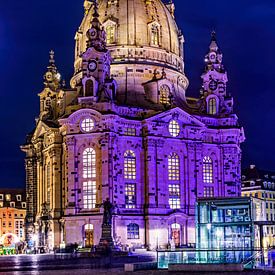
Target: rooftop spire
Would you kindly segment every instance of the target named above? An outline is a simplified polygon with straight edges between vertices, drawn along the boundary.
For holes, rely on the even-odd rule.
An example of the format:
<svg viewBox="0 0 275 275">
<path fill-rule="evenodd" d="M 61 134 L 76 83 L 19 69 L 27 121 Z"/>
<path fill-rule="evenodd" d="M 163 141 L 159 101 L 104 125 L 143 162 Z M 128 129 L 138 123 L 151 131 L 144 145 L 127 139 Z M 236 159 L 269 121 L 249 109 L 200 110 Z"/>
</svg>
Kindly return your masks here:
<svg viewBox="0 0 275 275">
<path fill-rule="evenodd" d="M 49 64 L 47 67 L 47 71 L 44 76 L 44 83 L 46 87 L 55 87 L 55 88 L 59 87 L 60 79 L 61 81 L 61 76 L 58 71 L 55 62 L 55 54 L 53 50 L 52 49 L 49 53 Z"/>
<path fill-rule="evenodd" d="M 208 70 L 215 69 L 215 70 L 223 72 L 224 71 L 224 67 L 222 64 L 222 60 L 223 56 L 218 46 L 217 41 L 216 32 L 213 30 L 211 33 L 211 42 L 209 48 L 209 53 L 205 56 L 206 70 Z"/>
<path fill-rule="evenodd" d="M 213 30 L 211 33 L 211 41 L 209 49 L 210 47 L 210 51 L 218 51 L 218 47 L 217 43 L 216 32 Z"/>
<path fill-rule="evenodd" d="M 94 0 L 94 11 L 93 16 L 94 18 L 98 18 L 99 17 L 98 10 L 98 4 L 97 0 Z"/>
<path fill-rule="evenodd" d="M 106 34 L 102 25 L 99 19 L 98 7 L 98 3 L 97 0 L 93 0 L 94 11 L 91 22 L 91 27 L 87 32 L 88 41 L 87 43 L 87 47 L 93 47 L 99 51 L 106 50 Z"/>
<path fill-rule="evenodd" d="M 57 68 L 55 62 L 55 53 L 52 49 L 49 53 L 49 64 L 47 68 L 48 70 L 48 72 L 57 73 Z"/>
</svg>

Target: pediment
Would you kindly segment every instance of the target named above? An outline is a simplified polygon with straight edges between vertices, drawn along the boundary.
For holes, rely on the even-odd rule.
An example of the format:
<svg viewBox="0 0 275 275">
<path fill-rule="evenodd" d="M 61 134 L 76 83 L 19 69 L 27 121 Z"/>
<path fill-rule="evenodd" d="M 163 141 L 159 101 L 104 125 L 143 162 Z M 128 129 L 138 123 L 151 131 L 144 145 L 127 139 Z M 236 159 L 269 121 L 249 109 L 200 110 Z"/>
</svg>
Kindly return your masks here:
<svg viewBox="0 0 275 275">
<path fill-rule="evenodd" d="M 182 122 L 183 125 L 195 126 L 200 127 L 206 127 L 206 125 L 200 121 L 195 117 L 178 107 L 175 108 L 161 113 L 149 118 L 145 121 L 152 122 L 160 122 L 158 121 L 168 122 L 173 119 L 175 119 Z"/>
<path fill-rule="evenodd" d="M 103 26 L 106 27 L 108 25 L 117 25 L 119 20 L 116 18 L 112 16 L 110 16 L 103 22 Z"/>
<path fill-rule="evenodd" d="M 59 121 L 61 125 L 68 124 L 75 124 L 79 122 L 82 118 L 87 117 L 93 117 L 99 120 L 100 119 L 102 115 L 98 112 L 92 109 L 85 108 L 87 109 L 81 109 L 75 112 L 68 117 L 69 118 L 64 119 L 60 119 Z"/>
<path fill-rule="evenodd" d="M 47 132 L 52 129 L 47 125 L 47 124 L 40 120 L 37 125 L 35 131 L 33 135 L 32 140 L 36 140 L 37 139 L 44 136 L 46 132 Z"/>
<path fill-rule="evenodd" d="M 51 98 L 57 95 L 56 94 L 56 93 L 51 90 L 51 89 L 47 87 L 48 88 L 44 88 L 43 91 L 38 94 L 39 97 L 42 98 L 51 97 Z"/>
</svg>

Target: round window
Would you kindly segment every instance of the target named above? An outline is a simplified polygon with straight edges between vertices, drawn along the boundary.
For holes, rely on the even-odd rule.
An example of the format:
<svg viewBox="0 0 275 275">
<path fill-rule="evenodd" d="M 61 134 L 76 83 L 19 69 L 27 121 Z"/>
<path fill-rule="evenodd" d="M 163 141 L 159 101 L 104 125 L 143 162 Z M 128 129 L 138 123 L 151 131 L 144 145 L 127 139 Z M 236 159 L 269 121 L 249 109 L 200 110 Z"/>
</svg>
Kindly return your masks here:
<svg viewBox="0 0 275 275">
<path fill-rule="evenodd" d="M 169 134 L 170 132 L 171 136 L 176 137 L 179 135 L 180 131 L 180 127 L 179 123 L 175 120 L 171 120 L 169 124 Z"/>
<path fill-rule="evenodd" d="M 86 118 L 82 120 L 81 125 L 81 129 L 85 132 L 90 132 L 94 129 L 95 125 L 95 123 L 93 119 L 89 118 Z"/>
</svg>

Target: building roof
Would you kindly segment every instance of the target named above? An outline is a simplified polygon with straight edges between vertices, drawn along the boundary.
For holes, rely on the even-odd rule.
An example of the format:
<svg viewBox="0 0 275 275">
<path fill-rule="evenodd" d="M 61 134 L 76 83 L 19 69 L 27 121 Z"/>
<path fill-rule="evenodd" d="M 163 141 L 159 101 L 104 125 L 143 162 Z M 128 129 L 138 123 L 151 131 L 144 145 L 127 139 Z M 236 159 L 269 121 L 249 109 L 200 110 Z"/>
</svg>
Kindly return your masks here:
<svg viewBox="0 0 275 275">
<path fill-rule="evenodd" d="M 15 204 L 15 208 L 21 209 L 22 208 L 22 203 L 26 202 L 26 193 L 25 189 L 17 188 L 12 189 L 10 188 L 1 188 L 0 191 L 0 202 L 3 202 L 3 207 L 11 207 L 11 204 L 9 203 L 14 202 Z M 17 195 L 21 195 L 21 198 L 17 196 Z M 6 196 L 9 195 L 10 195 L 10 197 Z M 2 195 L 4 196 L 1 196 Z"/>
<path fill-rule="evenodd" d="M 263 170 L 258 168 L 254 165 L 250 165 L 250 166 L 242 171 L 242 186 L 243 188 L 254 187 L 258 189 L 261 188 L 261 189 L 270 190 L 275 190 L 275 171 L 273 171 Z"/>
</svg>

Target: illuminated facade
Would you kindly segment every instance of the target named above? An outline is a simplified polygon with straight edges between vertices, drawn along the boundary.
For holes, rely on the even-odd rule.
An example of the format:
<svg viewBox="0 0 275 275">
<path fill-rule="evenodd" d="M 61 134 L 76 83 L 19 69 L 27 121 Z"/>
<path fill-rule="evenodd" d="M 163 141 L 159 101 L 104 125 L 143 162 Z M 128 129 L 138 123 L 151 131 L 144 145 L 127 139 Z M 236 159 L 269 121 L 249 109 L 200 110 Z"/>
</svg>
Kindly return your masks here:
<svg viewBox="0 0 275 275">
<path fill-rule="evenodd" d="M 264 203 L 264 211 L 262 212 L 263 220 L 262 226 L 263 234 L 263 247 L 275 246 L 275 173 L 270 171 L 266 171 L 259 169 L 254 165 L 250 165 L 250 167 L 243 170 L 242 177 L 242 196 L 248 197 L 252 197 L 261 199 Z"/>
<path fill-rule="evenodd" d="M 45 87 L 40 94 L 40 114 L 35 130 L 31 133 L 22 149 L 26 154 L 27 185 L 30 205 L 27 216 L 29 237 L 38 233 L 40 244 L 52 248 L 62 243 L 78 243 L 88 247 L 99 243 L 101 235 L 102 211 L 98 205 L 108 198 L 116 205 L 116 213 L 113 219 L 113 235 L 115 242 L 123 245 L 154 248 L 166 246 L 173 239 L 177 246 L 195 244 L 195 204 L 197 197 L 232 197 L 240 195 L 241 185 L 240 163 L 241 159 L 240 145 L 244 140 L 244 133 L 233 110 L 233 99 L 226 91 L 227 75 L 222 62 L 222 56 L 213 33 L 208 53 L 205 58 L 205 70 L 202 76 L 203 83 L 200 98 L 187 98 L 185 92 L 189 84 L 184 72 L 183 37 L 174 20 L 174 3 L 164 4 L 160 0 L 150 1 L 136 0 L 132 1 L 120 0 L 114 1 L 100 0 L 96 9 L 91 1 L 84 1 L 85 15 L 76 36 L 74 72 L 69 88 L 63 87 L 52 53 L 49 66 L 44 78 Z"/>
<path fill-rule="evenodd" d="M 26 206 L 26 199 L 25 190 L 21 189 L 0 189 L 0 233 L 1 241 L 4 235 L 11 234 L 17 237 L 17 241 L 25 241 L 25 228 Z"/>
</svg>

